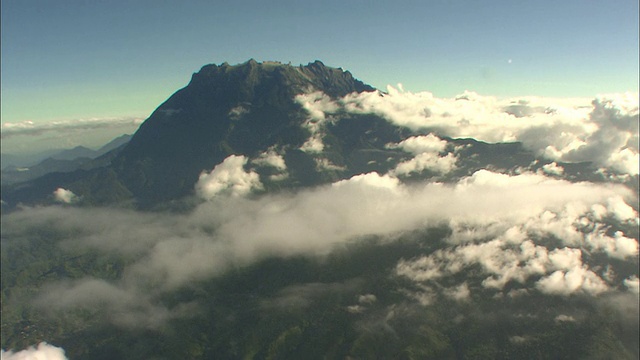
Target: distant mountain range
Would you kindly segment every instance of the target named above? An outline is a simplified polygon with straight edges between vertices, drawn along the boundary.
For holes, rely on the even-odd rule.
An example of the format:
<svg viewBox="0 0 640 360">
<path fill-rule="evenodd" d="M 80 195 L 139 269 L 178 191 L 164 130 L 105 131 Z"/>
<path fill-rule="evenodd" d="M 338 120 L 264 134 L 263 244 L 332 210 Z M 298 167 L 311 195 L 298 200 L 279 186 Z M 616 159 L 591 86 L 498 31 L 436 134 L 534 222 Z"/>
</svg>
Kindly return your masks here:
<svg viewBox="0 0 640 360">
<path fill-rule="evenodd" d="M 82 146 L 78 146 L 72 149 L 58 150 L 47 151 L 47 152 L 29 156 L 19 156 L 8 154 L 2 154 L 2 165 L 1 180 L 3 185 L 11 184 L 28 181 L 39 177 L 49 173 L 62 172 L 71 172 L 80 169 L 89 169 L 101 165 L 100 161 L 91 162 L 93 160 L 99 158 L 110 152 L 123 147 L 131 139 L 132 135 L 126 134 L 118 137 L 96 150 Z"/>
</svg>

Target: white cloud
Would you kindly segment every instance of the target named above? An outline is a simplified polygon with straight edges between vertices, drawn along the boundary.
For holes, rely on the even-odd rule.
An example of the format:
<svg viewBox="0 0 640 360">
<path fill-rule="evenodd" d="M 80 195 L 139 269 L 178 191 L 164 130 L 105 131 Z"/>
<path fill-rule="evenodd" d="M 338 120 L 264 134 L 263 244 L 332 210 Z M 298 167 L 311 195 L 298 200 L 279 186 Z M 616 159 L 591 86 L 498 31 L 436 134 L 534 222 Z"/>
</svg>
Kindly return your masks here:
<svg viewBox="0 0 640 360">
<path fill-rule="evenodd" d="M 523 284 L 532 276 L 539 276 L 554 268 L 560 267 L 557 261 L 549 260 L 555 256 L 561 256 L 572 249 L 559 249 L 549 252 L 545 247 L 536 245 L 530 240 L 524 241 L 518 246 L 511 245 L 503 239 L 498 238 L 487 242 L 463 245 L 450 250 L 438 250 L 430 255 L 420 257 L 416 259 L 399 261 L 395 273 L 418 282 L 426 282 L 457 274 L 474 265 L 480 265 L 487 277 L 481 282 L 485 288 L 502 289 L 508 282 L 513 281 Z M 578 260 L 580 266 L 582 261 Z"/>
<path fill-rule="evenodd" d="M 444 290 L 444 295 L 456 301 L 464 301 L 469 300 L 470 296 L 470 291 L 468 286 L 467 283 L 463 283 L 463 284 L 450 288 Z"/>
<path fill-rule="evenodd" d="M 303 152 L 310 153 L 321 153 L 324 149 L 324 144 L 322 140 L 321 134 L 313 134 L 300 148 Z"/>
<path fill-rule="evenodd" d="M 400 176 L 405 176 L 411 173 L 419 173 L 425 170 L 432 171 L 439 174 L 445 174 L 450 172 L 456 168 L 457 157 L 452 153 L 442 156 L 432 153 L 422 153 L 407 161 L 399 163 L 391 172 L 392 174 Z"/>
<path fill-rule="evenodd" d="M 315 158 L 314 160 L 316 164 L 316 170 L 321 171 L 325 170 L 334 171 L 343 171 L 347 169 L 343 166 L 339 166 L 332 163 L 329 159 L 323 158 Z"/>
<path fill-rule="evenodd" d="M 630 291 L 636 294 L 640 294 L 640 280 L 637 276 L 633 276 L 629 278 L 624 280 L 623 283 L 629 290 Z"/>
<path fill-rule="evenodd" d="M 250 110 L 248 106 L 244 105 L 238 105 L 230 110 L 228 114 L 229 118 L 233 120 L 238 120 L 248 113 L 250 112 Z"/>
<path fill-rule="evenodd" d="M 284 179 L 289 176 L 287 169 L 286 163 L 284 157 L 276 152 L 274 148 L 271 148 L 265 152 L 261 153 L 256 159 L 251 160 L 251 163 L 258 166 L 262 166 L 269 167 L 275 169 L 276 173 L 269 176 L 270 181 L 279 181 Z"/>
<path fill-rule="evenodd" d="M 639 163 L 638 142 L 638 93 L 632 93 L 598 96 L 595 100 L 580 98 L 566 99 L 531 97 L 510 98 L 504 99 L 467 92 L 454 98 L 438 98 L 427 92 L 413 93 L 388 87 L 387 94 L 373 92 L 355 93 L 333 102 L 318 95 L 297 98 L 313 118 L 322 121 L 331 115 L 343 111 L 360 114 L 367 113 L 377 114 L 396 124 L 416 130 L 428 129 L 438 135 L 456 138 L 470 138 L 491 143 L 521 141 L 527 148 L 554 161 L 572 162 L 593 161 L 598 166 L 604 166 L 614 171 L 629 174 L 638 174 Z"/>
<path fill-rule="evenodd" d="M 564 168 L 563 167 L 558 165 L 556 162 L 552 162 L 541 167 L 543 172 L 551 175 L 562 176 L 564 172 Z"/>
<path fill-rule="evenodd" d="M 585 239 L 587 244 L 594 250 L 601 250 L 605 252 L 611 257 L 623 259 L 638 256 L 638 243 L 636 239 L 628 238 L 620 231 L 616 231 L 613 237 L 606 235 L 604 229 L 597 229 L 599 230 L 586 235 Z"/>
<path fill-rule="evenodd" d="M 574 322 L 576 321 L 574 317 L 573 317 L 569 315 L 561 314 L 557 316 L 554 318 L 555 322 Z"/>
<path fill-rule="evenodd" d="M 228 193 L 234 196 L 244 195 L 249 193 L 254 189 L 261 189 L 262 185 L 259 179 L 259 175 L 253 171 L 248 172 L 244 170 L 244 165 L 246 165 L 248 160 L 245 156 L 239 155 L 231 155 L 225 159 L 222 163 L 217 165 L 210 173 L 202 172 L 195 186 L 197 194 L 204 199 L 209 200 L 221 193 Z"/>
<path fill-rule="evenodd" d="M 12 123 L 8 122 L 1 125 L 1 136 L 3 139 L 15 136 L 35 136 L 44 134 L 50 132 L 63 132 L 98 129 L 113 128 L 136 128 L 142 123 L 144 119 L 131 117 L 126 117 L 122 118 L 96 118 L 61 121 L 57 121 L 42 123 L 35 123 L 31 121 L 25 121 L 17 123 Z"/>
<path fill-rule="evenodd" d="M 586 234 L 596 231 L 594 208 L 601 219 L 616 216 L 635 219 L 637 215 L 626 203 L 633 195 L 621 185 L 582 183 L 574 183 L 537 174 L 505 175 L 482 170 L 454 184 L 426 183 L 405 184 L 390 174 L 366 173 L 328 185 L 291 193 L 267 194 L 250 198 L 239 196 L 258 186 L 257 174 L 243 170 L 248 159 L 232 155 L 210 173 L 203 173 L 198 192 L 209 199 L 187 214 L 141 213 L 129 210 L 43 207 L 3 214 L 3 237 L 37 227 L 72 235 L 59 243 L 63 249 L 93 249 L 102 254 L 118 254 L 132 260 L 124 267 L 122 279 L 111 283 L 94 279 L 59 284 L 43 294 L 49 307 L 56 302 L 61 312 L 75 307 L 91 309 L 96 304 L 95 294 L 104 294 L 105 308 L 123 316 L 111 320 L 124 326 L 151 326 L 184 314 L 182 307 L 167 308 L 157 300 L 164 293 L 223 273 L 232 267 L 243 266 L 268 256 L 320 255 L 329 253 L 338 245 L 372 235 L 392 239 L 405 232 L 446 225 L 453 231 L 446 248 L 427 256 L 404 261 L 406 276 L 419 282 L 459 273 L 470 266 L 479 265 L 483 271 L 481 279 L 484 288 L 500 290 L 507 282 L 524 283 L 529 279 L 547 277 L 538 288 L 551 293 L 559 286 L 580 275 L 581 282 L 576 291 L 594 294 L 603 289 L 601 281 L 582 262 L 580 248 L 597 250 L 584 239 Z M 551 233 L 566 236 L 564 248 L 548 249 L 534 240 Z M 628 253 L 630 241 L 621 233 L 612 253 Z M 434 292 L 426 290 L 410 295 L 425 304 L 433 300 Z M 463 298 L 464 290 L 454 283 L 450 295 Z M 586 233 L 577 230 L 582 218 L 589 220 Z M 402 263 L 396 270 L 402 274 Z"/>
<path fill-rule="evenodd" d="M 366 294 L 358 296 L 358 302 L 361 304 L 371 304 L 376 302 L 377 301 L 377 297 L 375 295 L 371 294 Z"/>
<path fill-rule="evenodd" d="M 608 290 L 606 283 L 593 272 L 583 267 L 575 268 L 568 271 L 563 271 L 559 270 L 554 272 L 550 275 L 544 277 L 537 282 L 536 287 L 542 292 L 547 294 L 560 295 L 566 296 L 579 291 L 583 291 L 590 294 L 596 295 Z"/>
<path fill-rule="evenodd" d="M 410 137 L 396 144 L 388 144 L 386 148 L 399 148 L 416 156 L 411 159 L 400 163 L 389 173 L 398 176 L 405 176 L 414 173 L 418 173 L 427 170 L 440 174 L 445 174 L 455 169 L 455 164 L 458 158 L 452 153 L 441 155 L 445 150 L 447 142 L 432 134 L 424 136 L 416 136 Z"/>
<path fill-rule="evenodd" d="M 311 92 L 308 93 L 297 95 L 294 100 L 304 108 L 310 115 L 308 126 L 313 128 L 314 126 L 319 125 L 326 120 L 326 113 L 333 113 L 339 110 L 339 105 L 332 101 L 329 96 L 321 92 Z"/>
<path fill-rule="evenodd" d="M 458 274 L 475 265 L 480 265 L 485 277 L 481 284 L 485 287 L 500 290 L 509 282 L 516 282 L 523 286 L 529 279 L 541 277 L 537 282 L 537 289 L 548 294 L 565 295 L 580 292 L 596 295 L 609 289 L 605 282 L 583 263 L 581 248 L 604 252 L 611 257 L 623 259 L 636 257 L 638 253 L 638 243 L 636 239 L 629 238 L 619 231 L 612 237 L 606 235 L 602 224 L 594 223 L 587 219 L 592 209 L 601 207 L 600 212 L 611 215 L 616 211 L 615 207 L 595 206 L 569 201 L 563 206 L 554 210 L 529 208 L 530 214 L 509 219 L 505 218 L 499 220 L 495 218 L 482 221 L 468 219 L 450 222 L 452 231 L 448 241 L 453 244 L 463 244 L 450 249 L 440 249 L 429 255 L 399 262 L 395 273 L 421 283 L 427 283 Z M 501 180 L 507 184 L 513 176 L 502 178 L 502 174 L 479 174 L 475 179 L 471 177 L 459 182 L 463 184 L 485 185 L 492 183 L 485 180 L 497 177 L 493 185 L 499 185 Z M 568 247 L 550 250 L 544 245 L 536 244 L 533 239 L 547 239 L 552 234 Z M 533 181 L 535 177 L 513 180 L 524 185 Z M 610 198 L 599 199 L 600 203 L 611 203 Z"/>
<path fill-rule="evenodd" d="M 593 102 L 593 110 L 590 115 L 590 121 L 597 125 L 597 130 L 586 136 L 584 145 L 563 154 L 563 158 L 569 161 L 594 161 L 598 164 L 604 165 L 623 173 L 638 174 L 639 168 L 638 141 L 638 94 L 627 93 L 618 95 L 598 96 Z"/>
<path fill-rule="evenodd" d="M 447 141 L 443 140 L 433 134 L 429 134 L 425 136 L 416 136 L 410 137 L 402 141 L 397 144 L 391 144 L 386 147 L 393 148 L 400 148 L 405 151 L 412 153 L 416 155 L 424 153 L 440 153 L 444 151 L 447 145 Z"/>
<path fill-rule="evenodd" d="M 41 342 L 35 347 L 31 346 L 26 349 L 17 352 L 1 350 L 0 353 L 0 358 L 3 360 L 67 360 L 65 352 L 62 348 L 51 345 L 45 342 Z"/>
<path fill-rule="evenodd" d="M 254 164 L 261 166 L 269 166 L 274 168 L 280 171 L 286 171 L 287 167 L 284 158 L 272 149 L 260 154 L 257 158 L 250 161 Z"/>
<path fill-rule="evenodd" d="M 322 140 L 325 125 L 328 120 L 326 114 L 337 111 L 339 107 L 328 96 L 321 92 L 313 92 L 297 95 L 294 100 L 302 106 L 308 112 L 309 117 L 303 125 L 311 134 L 308 140 L 301 146 L 301 150 L 308 153 L 321 153 L 324 149 L 324 145 Z"/>
<path fill-rule="evenodd" d="M 77 195 L 75 195 L 72 191 L 62 188 L 57 188 L 53 193 L 54 199 L 59 202 L 69 204 L 77 201 L 78 199 Z"/>
</svg>

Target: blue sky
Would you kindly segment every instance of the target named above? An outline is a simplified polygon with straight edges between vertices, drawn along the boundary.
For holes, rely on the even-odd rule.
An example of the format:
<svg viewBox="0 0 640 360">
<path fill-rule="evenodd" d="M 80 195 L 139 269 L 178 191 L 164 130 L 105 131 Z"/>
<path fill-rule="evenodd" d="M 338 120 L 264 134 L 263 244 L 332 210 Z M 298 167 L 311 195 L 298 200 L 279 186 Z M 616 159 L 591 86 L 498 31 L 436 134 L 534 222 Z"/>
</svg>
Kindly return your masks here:
<svg viewBox="0 0 640 360">
<path fill-rule="evenodd" d="M 468 89 L 486 95 L 593 96 L 600 93 L 638 91 L 638 0 L 580 1 L 402 1 L 392 2 L 351 0 L 331 1 L 188 1 L 2 0 L 2 123 L 27 121 L 40 122 L 102 117 L 145 117 L 174 92 L 188 83 L 191 74 L 207 63 L 241 63 L 251 58 L 304 64 L 319 59 L 328 65 L 348 69 L 358 78 L 378 88 L 401 83 L 409 91 L 431 91 L 437 96 L 451 97 Z"/>
</svg>

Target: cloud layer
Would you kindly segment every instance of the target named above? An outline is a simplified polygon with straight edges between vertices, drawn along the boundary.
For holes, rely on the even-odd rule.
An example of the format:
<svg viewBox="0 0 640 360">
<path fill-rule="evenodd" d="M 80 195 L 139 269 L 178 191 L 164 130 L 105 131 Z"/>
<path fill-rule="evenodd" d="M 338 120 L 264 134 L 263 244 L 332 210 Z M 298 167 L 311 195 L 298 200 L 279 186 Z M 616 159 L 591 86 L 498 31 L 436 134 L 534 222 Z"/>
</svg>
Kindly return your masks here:
<svg viewBox="0 0 640 360">
<path fill-rule="evenodd" d="M 0 350 L 0 356 L 2 360 L 67 360 L 64 350 L 58 347 L 56 347 L 45 342 L 41 342 L 35 347 L 30 347 L 24 350 L 18 351 L 17 352 Z"/>
<path fill-rule="evenodd" d="M 17 123 L 3 123 L 1 127 L 1 138 L 6 139 L 16 136 L 37 136 L 52 132 L 64 132 L 84 130 L 104 129 L 111 128 L 126 128 L 137 127 L 142 123 L 144 119 L 131 117 L 125 117 L 123 118 L 106 118 L 84 119 L 48 122 L 44 123 L 35 123 L 31 121 L 25 121 Z"/>
<path fill-rule="evenodd" d="M 310 114 L 310 129 L 313 133 L 308 147 L 321 149 L 319 133 L 324 122 L 341 112 L 360 114 L 371 113 L 380 115 L 392 123 L 420 131 L 434 131 L 437 135 L 458 138 L 470 138 L 491 143 L 520 141 L 529 149 L 553 161 L 572 162 L 592 161 L 598 166 L 624 174 L 638 175 L 638 93 L 615 94 L 599 96 L 594 99 L 562 99 L 531 97 L 503 99 L 467 92 L 454 98 L 438 98 L 427 92 L 413 93 L 389 87 L 383 96 L 374 92 L 349 95 L 337 101 L 332 101 L 318 93 L 304 95 L 296 98 Z"/>
<path fill-rule="evenodd" d="M 209 173 L 202 174 L 198 192 L 207 200 L 189 214 L 142 213 L 120 209 L 86 209 L 51 207 L 27 209 L 3 216 L 3 235 L 7 238 L 30 229 L 46 228 L 55 233 L 72 234 L 60 242 L 61 248 L 76 251 L 91 250 L 128 259 L 119 280 L 88 278 L 49 284 L 38 301 L 49 309 L 64 311 L 72 308 L 95 309 L 98 304 L 112 315 L 108 320 L 120 326 L 153 328 L 169 320 L 197 313 L 192 303 L 180 303 L 168 306 L 159 301 L 162 295 L 193 283 L 223 274 L 229 269 L 246 265 L 269 256 L 320 255 L 329 253 L 337 246 L 371 236 L 394 239 L 408 232 L 443 226 L 450 228 L 451 233 L 446 240 L 448 246 L 429 255 L 400 261 L 396 273 L 420 284 L 459 273 L 469 266 L 479 265 L 484 273 L 483 287 L 500 291 L 508 282 L 515 282 L 532 291 L 558 295 L 578 293 L 595 295 L 618 288 L 637 289 L 637 278 L 607 280 L 585 261 L 584 253 L 602 254 L 612 259 L 637 259 L 638 241 L 620 230 L 611 234 L 609 222 L 638 226 L 638 213 L 628 204 L 638 200 L 629 190 L 619 185 L 570 182 L 538 173 L 510 175 L 481 170 L 453 184 L 429 183 L 404 184 L 396 176 L 373 173 L 362 174 L 328 185 L 293 193 L 269 194 L 249 198 L 242 196 L 258 186 L 257 175 L 243 169 L 248 159 L 242 156 L 231 156 Z M 463 302 L 476 291 L 463 281 L 447 290 L 445 296 Z M 553 247 L 546 239 L 557 239 Z"/>
<path fill-rule="evenodd" d="M 248 161 L 247 157 L 240 155 L 232 155 L 227 158 L 210 172 L 202 172 L 195 186 L 197 194 L 205 199 L 211 199 L 215 196 L 221 193 L 228 193 L 234 196 L 244 195 L 249 193 L 252 189 L 260 189 L 262 186 L 258 174 L 252 171 L 245 171 L 244 168 Z M 259 158 L 264 161 L 274 163 L 277 167 L 282 165 L 277 158 L 267 156 L 266 158 Z"/>
</svg>

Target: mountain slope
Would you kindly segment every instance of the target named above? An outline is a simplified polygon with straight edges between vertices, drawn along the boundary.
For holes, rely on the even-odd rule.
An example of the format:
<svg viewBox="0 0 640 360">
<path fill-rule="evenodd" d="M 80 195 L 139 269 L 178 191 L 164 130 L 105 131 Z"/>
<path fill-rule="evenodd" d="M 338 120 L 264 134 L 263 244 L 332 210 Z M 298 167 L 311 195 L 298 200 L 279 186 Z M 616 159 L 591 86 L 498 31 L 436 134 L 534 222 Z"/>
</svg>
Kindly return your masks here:
<svg viewBox="0 0 640 360">
<path fill-rule="evenodd" d="M 488 144 L 473 140 L 430 138 L 434 142 L 449 144 L 430 154 L 412 154 L 398 144 L 410 137 L 428 134 L 427 129 L 420 132 L 390 122 L 376 113 L 364 111 L 317 112 L 316 106 L 328 106 L 351 93 L 375 92 L 374 88 L 356 79 L 347 71 L 329 67 L 318 60 L 303 67 L 271 62 L 258 63 L 254 59 L 239 65 L 207 65 L 193 75 L 188 85 L 175 93 L 154 111 L 125 146 L 91 162 L 80 171 L 63 175 L 51 174 L 31 182 L 3 188 L 2 199 L 9 204 L 49 201 L 53 191 L 60 187 L 67 189 L 78 195 L 85 204 L 105 204 L 133 200 L 140 208 L 152 208 L 196 193 L 196 184 L 203 173 L 209 172 L 232 155 L 240 156 L 244 169 L 257 173 L 262 190 L 303 187 L 333 182 L 367 172 L 386 173 L 402 164 L 403 168 L 396 175 L 402 177 L 437 177 L 443 181 L 455 179 L 482 168 L 512 169 L 536 161 L 536 157 L 519 144 Z M 95 179 L 101 179 L 102 185 L 118 190 L 111 194 L 105 191 L 93 192 Z M 280 162 L 277 169 L 268 164 L 267 158 Z"/>
<path fill-rule="evenodd" d="M 227 64 L 206 66 L 193 76 L 188 86 L 178 91 L 164 103 L 146 120 L 121 154 L 114 161 L 114 168 L 124 183 L 142 203 L 153 203 L 189 194 L 201 171 L 211 169 L 231 154 L 243 154 L 254 156 L 272 146 L 300 147 L 308 137 L 308 131 L 302 126 L 308 115 L 294 100 L 295 95 L 311 91 L 321 91 L 333 97 L 343 96 L 352 92 L 371 91 L 375 89 L 353 78 L 350 73 L 327 67 L 318 61 L 305 66 L 296 67 L 274 63 L 259 63 L 252 60 L 234 67 Z"/>
<path fill-rule="evenodd" d="M 81 146 L 71 149 L 60 151 L 34 165 L 27 167 L 21 167 L 9 166 L 3 169 L 1 176 L 2 185 L 6 185 L 23 182 L 35 179 L 51 173 L 68 173 L 81 169 L 88 170 L 109 165 L 111 161 L 130 139 L 132 135 L 122 135 L 113 140 L 96 150 L 94 150 Z"/>
</svg>

